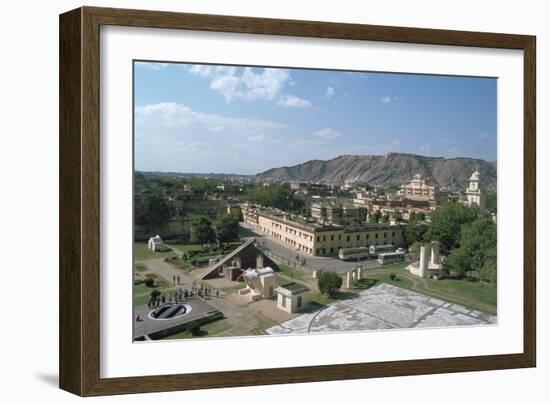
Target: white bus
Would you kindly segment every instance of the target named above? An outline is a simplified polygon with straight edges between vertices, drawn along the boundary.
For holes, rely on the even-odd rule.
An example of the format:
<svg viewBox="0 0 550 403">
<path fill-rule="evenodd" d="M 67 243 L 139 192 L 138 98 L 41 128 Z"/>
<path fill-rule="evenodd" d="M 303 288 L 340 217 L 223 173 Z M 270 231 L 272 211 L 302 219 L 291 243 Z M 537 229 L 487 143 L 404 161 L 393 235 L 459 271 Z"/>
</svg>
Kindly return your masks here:
<svg viewBox="0 0 550 403">
<path fill-rule="evenodd" d="M 381 253 L 385 253 L 394 252 L 396 247 L 390 244 L 386 244 L 384 245 L 371 245 L 369 248 L 370 255 L 375 257 Z"/>
<path fill-rule="evenodd" d="M 338 254 L 339 259 L 346 261 L 347 260 L 358 260 L 370 257 L 369 256 L 369 249 L 366 247 L 357 247 L 355 248 L 340 248 Z"/>
<path fill-rule="evenodd" d="M 380 253 L 377 260 L 381 265 L 385 265 L 394 263 L 403 262 L 405 259 L 405 252 L 390 252 L 388 253 Z"/>
</svg>

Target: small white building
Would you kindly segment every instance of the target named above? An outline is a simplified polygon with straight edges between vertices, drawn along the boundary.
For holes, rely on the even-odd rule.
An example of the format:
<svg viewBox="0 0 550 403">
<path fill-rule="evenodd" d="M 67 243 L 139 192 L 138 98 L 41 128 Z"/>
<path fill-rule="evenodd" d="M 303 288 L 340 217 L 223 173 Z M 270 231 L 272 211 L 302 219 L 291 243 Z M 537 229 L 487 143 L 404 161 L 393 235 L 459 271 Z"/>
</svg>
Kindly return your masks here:
<svg viewBox="0 0 550 403">
<path fill-rule="evenodd" d="M 154 237 L 149 238 L 148 243 L 148 249 L 154 252 L 165 251 L 170 249 L 169 247 L 165 245 L 161 237 L 158 234 Z"/>
<path fill-rule="evenodd" d="M 277 307 L 289 313 L 294 313 L 306 308 L 308 304 L 307 295 L 309 288 L 303 284 L 293 282 L 280 286 L 275 289 L 277 296 Z"/>
</svg>

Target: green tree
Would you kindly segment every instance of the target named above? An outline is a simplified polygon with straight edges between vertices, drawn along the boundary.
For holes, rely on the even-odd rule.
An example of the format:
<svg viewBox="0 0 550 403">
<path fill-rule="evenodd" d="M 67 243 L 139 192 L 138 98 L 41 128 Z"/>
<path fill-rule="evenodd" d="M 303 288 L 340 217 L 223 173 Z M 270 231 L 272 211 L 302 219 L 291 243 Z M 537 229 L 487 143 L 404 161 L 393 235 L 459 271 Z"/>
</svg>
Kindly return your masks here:
<svg viewBox="0 0 550 403">
<path fill-rule="evenodd" d="M 461 230 L 463 225 L 471 223 L 477 218 L 479 210 L 475 208 L 471 208 L 459 203 L 449 203 L 435 210 L 431 214 L 431 223 L 430 228 L 426 236 L 426 240 L 436 240 L 440 242 L 442 252 L 446 254 L 458 247 L 461 235 Z"/>
<path fill-rule="evenodd" d="M 211 221 L 204 217 L 199 218 L 194 220 L 191 225 L 191 242 L 196 243 L 203 244 L 207 244 L 212 243 L 216 240 L 216 236 L 214 230 L 213 230 Z"/>
<path fill-rule="evenodd" d="M 496 224 L 491 220 L 484 217 L 480 217 L 474 221 L 463 226 L 460 235 L 460 241 L 461 249 L 464 249 L 468 254 L 471 260 L 472 270 L 480 272 L 484 266 L 488 258 L 494 254 L 494 258 L 496 259 L 496 247 L 497 237 Z"/>
<path fill-rule="evenodd" d="M 285 211 L 299 213 L 303 208 L 305 204 L 303 200 L 296 197 L 290 187 L 284 185 L 270 184 L 269 186 L 259 185 L 247 191 L 245 195 L 246 200 L 255 203 L 266 206 L 280 209 Z"/>
<path fill-rule="evenodd" d="M 383 214 L 381 217 L 380 222 L 384 224 L 390 223 L 389 222 L 389 215 L 387 214 Z"/>
<path fill-rule="evenodd" d="M 470 256 L 464 248 L 457 248 L 452 251 L 448 257 L 447 262 L 448 265 L 454 273 L 458 276 L 463 276 L 472 269 L 472 262 Z"/>
<path fill-rule="evenodd" d="M 423 243 L 421 241 L 417 241 L 413 243 L 412 244 L 409 248 L 410 254 L 417 258 L 420 256 L 420 249 Z"/>
<path fill-rule="evenodd" d="M 381 212 L 378 210 L 376 210 L 376 211 L 370 214 L 369 215 L 369 220 L 368 218 L 369 223 L 374 224 L 378 223 L 381 218 Z"/>
<path fill-rule="evenodd" d="M 332 296 L 339 290 L 342 285 L 342 279 L 337 273 L 331 272 L 322 272 L 318 279 L 318 287 L 321 293 L 327 295 Z"/>
<path fill-rule="evenodd" d="M 216 225 L 216 232 L 217 238 L 220 243 L 227 242 L 234 240 L 238 238 L 239 226 L 239 217 L 233 214 L 228 214 L 223 216 Z"/>
<path fill-rule="evenodd" d="M 423 224 L 414 224 L 410 222 L 405 226 L 404 236 L 406 241 L 408 245 L 412 245 L 416 242 L 421 242 L 425 240 L 426 233 L 428 232 L 428 226 Z"/>
<path fill-rule="evenodd" d="M 486 207 L 487 211 L 497 214 L 497 194 L 495 193 L 488 193 L 486 199 Z"/>
<path fill-rule="evenodd" d="M 164 198 L 152 193 L 145 193 L 143 196 L 136 198 L 135 207 L 135 220 L 136 224 L 146 226 L 150 228 L 156 228 L 161 226 L 169 220 L 171 213 L 170 208 Z"/>
</svg>

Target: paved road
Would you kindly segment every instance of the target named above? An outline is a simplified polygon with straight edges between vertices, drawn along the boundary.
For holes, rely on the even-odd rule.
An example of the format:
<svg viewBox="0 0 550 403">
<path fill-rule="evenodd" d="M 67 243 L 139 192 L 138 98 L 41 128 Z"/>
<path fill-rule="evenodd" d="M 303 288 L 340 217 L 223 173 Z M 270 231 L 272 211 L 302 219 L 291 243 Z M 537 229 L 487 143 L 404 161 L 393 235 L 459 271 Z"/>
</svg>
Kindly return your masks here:
<svg viewBox="0 0 550 403">
<path fill-rule="evenodd" d="M 278 262 L 288 265 L 309 273 L 315 270 L 333 271 L 343 273 L 351 270 L 359 266 L 359 265 L 366 269 L 370 269 L 381 266 L 373 259 L 364 260 L 359 262 L 344 262 L 337 258 L 328 257 L 310 256 L 297 251 L 284 243 L 245 223 L 240 223 L 241 227 L 245 229 L 247 235 L 255 237 L 257 241 L 256 245 L 268 255 Z"/>
<path fill-rule="evenodd" d="M 176 269 L 171 265 L 167 263 L 162 259 L 147 259 L 147 260 L 140 261 L 150 270 L 156 273 L 161 276 L 169 283 L 175 286 L 177 285 L 173 283 L 173 276 L 180 276 L 180 282 L 179 286 L 190 288 L 193 282 L 193 280 L 189 277 L 181 270 Z"/>
</svg>

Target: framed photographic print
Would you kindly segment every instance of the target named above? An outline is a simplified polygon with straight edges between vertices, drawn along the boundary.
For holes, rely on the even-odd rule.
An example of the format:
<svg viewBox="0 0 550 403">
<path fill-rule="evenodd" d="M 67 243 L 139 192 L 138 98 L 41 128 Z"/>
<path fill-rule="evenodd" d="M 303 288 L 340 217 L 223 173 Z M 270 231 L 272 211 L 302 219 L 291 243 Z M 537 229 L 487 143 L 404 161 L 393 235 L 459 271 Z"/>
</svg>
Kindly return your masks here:
<svg viewBox="0 0 550 403">
<path fill-rule="evenodd" d="M 82 396 L 531 367 L 536 365 L 535 256 L 535 36 L 84 7 L 60 15 L 60 387 Z"/>
</svg>

